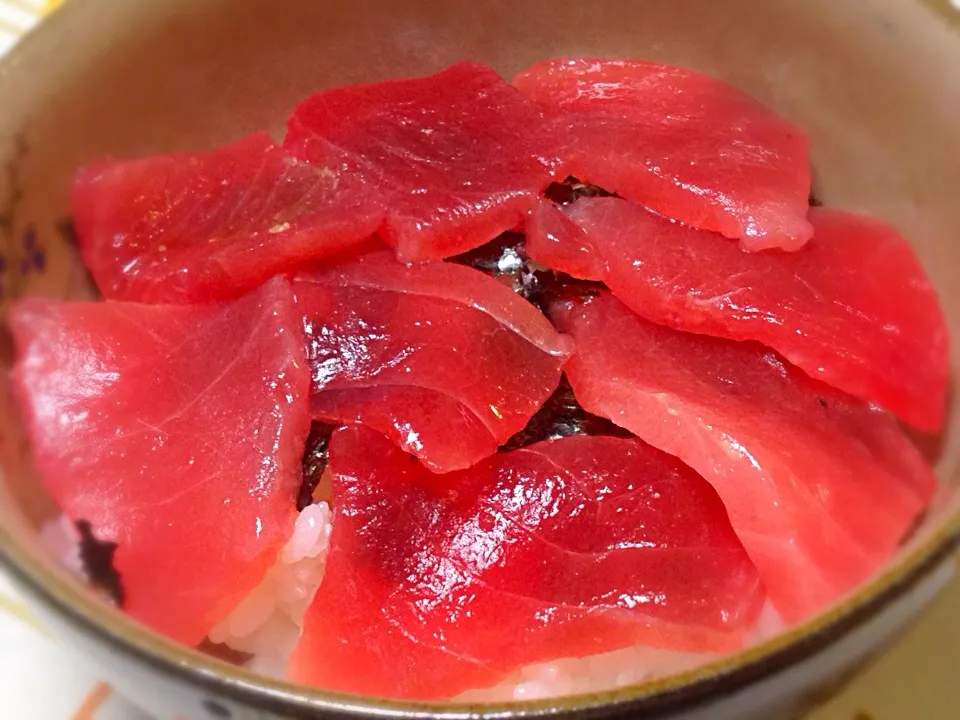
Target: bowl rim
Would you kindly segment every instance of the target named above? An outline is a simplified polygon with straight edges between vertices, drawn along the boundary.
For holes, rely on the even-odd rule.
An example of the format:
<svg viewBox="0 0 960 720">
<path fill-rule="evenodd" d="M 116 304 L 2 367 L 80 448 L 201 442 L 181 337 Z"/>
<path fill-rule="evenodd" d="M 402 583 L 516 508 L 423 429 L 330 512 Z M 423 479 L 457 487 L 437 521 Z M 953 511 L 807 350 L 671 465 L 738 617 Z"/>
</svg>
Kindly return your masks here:
<svg viewBox="0 0 960 720">
<path fill-rule="evenodd" d="M 27 595 L 50 613 L 67 621 L 74 629 L 124 655 L 132 657 L 159 674 L 207 691 L 212 695 L 286 717 L 311 718 L 326 714 L 360 718 L 474 718 L 479 717 L 532 718 L 576 715 L 581 718 L 605 716 L 609 713 L 652 714 L 678 713 L 733 694 L 807 660 L 849 634 L 909 592 L 940 568 L 960 546 L 960 507 L 952 507 L 932 534 L 827 610 L 767 640 L 713 662 L 674 675 L 613 690 L 530 701 L 467 703 L 402 701 L 338 693 L 267 677 L 231 664 L 165 638 L 95 596 L 65 573 L 39 562 L 8 528 L 0 525 L 0 566 Z M 62 5 L 0 60 L 0 75 L 17 72 L 30 47 L 68 27 L 72 13 L 84 4 L 76 1 Z M 960 465 L 946 471 L 944 485 L 960 485 Z"/>
<path fill-rule="evenodd" d="M 601 717 L 608 713 L 653 714 L 678 713 L 733 694 L 807 660 L 848 635 L 908 593 L 948 561 L 960 546 L 960 517 L 955 514 L 938 531 L 840 603 L 770 639 L 739 652 L 681 673 L 614 690 L 529 701 L 472 703 L 397 701 L 383 698 L 343 694 L 269 678 L 166 639 L 105 602 L 64 573 L 38 564 L 5 527 L 0 527 L 0 565 L 33 600 L 86 635 L 172 679 L 176 679 L 220 697 L 286 717 L 311 718 L 327 712 L 355 718 L 474 718 L 478 717 L 535 718 L 554 716 Z"/>
</svg>

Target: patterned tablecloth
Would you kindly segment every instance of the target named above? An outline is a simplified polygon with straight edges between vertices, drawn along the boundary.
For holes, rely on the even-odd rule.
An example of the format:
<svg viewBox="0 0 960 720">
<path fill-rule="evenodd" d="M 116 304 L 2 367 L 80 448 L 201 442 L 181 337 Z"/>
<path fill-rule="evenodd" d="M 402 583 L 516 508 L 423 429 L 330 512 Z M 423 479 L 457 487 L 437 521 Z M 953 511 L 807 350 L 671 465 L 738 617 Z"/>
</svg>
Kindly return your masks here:
<svg viewBox="0 0 960 720">
<path fill-rule="evenodd" d="M 960 714 L 960 576 L 919 623 L 891 650 L 808 720 L 958 720 Z M 16 720 L 150 720 L 85 669 L 85 664 L 56 642 L 30 612 L 8 581 L 0 574 L 0 717 Z M 60 0 L 0 0 L 0 56 L 5 52 L 46 13 L 59 4 Z M 952 20 L 960 25 L 960 0 L 928 0 Z"/>
</svg>

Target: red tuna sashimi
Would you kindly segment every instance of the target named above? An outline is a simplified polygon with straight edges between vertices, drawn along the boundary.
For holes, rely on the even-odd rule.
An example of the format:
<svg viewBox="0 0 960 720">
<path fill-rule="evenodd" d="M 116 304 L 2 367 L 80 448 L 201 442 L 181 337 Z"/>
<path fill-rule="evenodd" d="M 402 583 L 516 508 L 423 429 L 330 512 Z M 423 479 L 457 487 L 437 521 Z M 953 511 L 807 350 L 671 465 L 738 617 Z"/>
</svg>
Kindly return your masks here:
<svg viewBox="0 0 960 720">
<path fill-rule="evenodd" d="M 367 254 L 348 264 L 298 274 L 294 288 L 306 320 L 308 355 L 313 378 L 312 408 L 315 418 L 329 422 L 361 422 L 385 434 L 438 473 L 464 468 L 491 454 L 523 426 L 558 386 L 561 370 L 573 347 L 569 339 L 557 333 L 540 312 L 504 285 L 474 269 L 440 261 L 405 266 L 385 250 Z"/>
<path fill-rule="evenodd" d="M 724 501 L 734 527 L 757 566 L 776 608 L 789 621 L 797 621 L 824 607 L 870 575 L 892 554 L 932 497 L 936 482 L 931 470 L 903 434 L 891 416 L 806 376 L 762 346 L 679 332 L 641 319 L 608 293 L 602 293 L 587 300 L 556 301 L 551 310 L 559 326 L 574 337 L 578 350 L 565 369 L 576 396 L 586 410 L 610 419 L 659 448 L 680 458 L 712 483 Z"/>
<path fill-rule="evenodd" d="M 449 257 L 483 244 L 503 232 L 520 227 L 537 194 L 549 184 L 552 176 L 550 160 L 539 158 L 542 117 L 535 104 L 485 65 L 460 63 L 431 76 L 326 90 L 304 101 L 290 117 L 285 145 L 298 158 L 357 177 L 370 196 L 382 199 L 387 212 L 379 234 L 395 247 L 398 257 L 405 261 Z"/>
<path fill-rule="evenodd" d="M 522 665 L 569 656 L 582 656 L 639 644 L 693 651 L 720 651 L 738 648 L 763 604 L 764 594 L 756 571 L 731 528 L 724 507 L 711 486 L 680 462 L 635 439 L 573 436 L 498 455 L 451 478 L 436 476 L 372 431 L 355 426 L 338 430 L 330 443 L 334 520 L 324 580 L 305 619 L 303 636 L 291 662 L 292 678 L 327 689 L 389 697 L 428 699 L 451 697 L 469 688 L 491 686 Z"/>
<path fill-rule="evenodd" d="M 745 250 L 779 247 L 792 251 L 802 246 L 813 233 L 806 219 L 810 182 L 807 138 L 802 129 L 784 120 L 742 92 L 724 82 L 684 69 L 644 61 L 576 59 L 545 61 L 517 75 L 513 83 L 556 115 L 553 127 L 559 171 L 641 203 L 666 216 L 737 239 Z"/>
<path fill-rule="evenodd" d="M 293 270 L 306 261 L 332 255 L 369 237 L 377 229 L 382 212 L 351 189 L 350 181 L 335 169 L 321 168 L 293 159 L 264 132 L 208 153 L 172 155 L 122 161 L 107 161 L 87 166 L 78 173 L 72 189 L 71 204 L 83 259 L 106 298 L 155 303 L 199 302 L 235 297 L 276 275 Z"/>
<path fill-rule="evenodd" d="M 198 644 L 260 580 L 293 529 L 302 451 L 309 426 L 308 397 L 309 377 L 304 355 L 301 323 L 288 282 L 278 279 L 234 301 L 206 306 L 167 306 L 112 302 L 78 303 L 33 299 L 18 303 L 9 317 L 19 355 L 13 374 L 44 484 L 69 518 L 89 521 L 98 540 L 117 543 L 114 562 L 123 584 L 126 611 L 154 629 L 186 644 Z"/>
<path fill-rule="evenodd" d="M 647 319 L 682 330 L 741 340 L 755 340 L 773 348 L 806 373 L 863 399 L 883 406 L 909 423 L 924 430 L 937 430 L 942 424 L 949 373 L 947 328 L 937 295 L 908 242 L 891 227 L 867 217 L 831 209 L 813 208 L 809 214 L 816 236 L 798 253 L 768 252 L 745 254 L 723 237 L 669 221 L 635 204 L 612 198 L 584 198 L 560 211 L 544 201 L 527 225 L 527 250 L 533 260 L 577 277 L 603 281 L 622 302 Z"/>
</svg>

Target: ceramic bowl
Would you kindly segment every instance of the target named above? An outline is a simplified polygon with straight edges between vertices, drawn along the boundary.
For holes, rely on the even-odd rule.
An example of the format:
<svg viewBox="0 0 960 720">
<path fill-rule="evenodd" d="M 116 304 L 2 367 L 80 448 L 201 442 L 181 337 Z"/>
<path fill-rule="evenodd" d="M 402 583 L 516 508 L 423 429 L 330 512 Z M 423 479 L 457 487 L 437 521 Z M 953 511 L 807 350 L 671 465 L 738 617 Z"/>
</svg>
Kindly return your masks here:
<svg viewBox="0 0 960 720">
<path fill-rule="evenodd" d="M 65 199 L 71 173 L 81 163 L 105 155 L 123 156 L 206 148 L 263 128 L 278 131 L 296 101 L 322 87 L 431 72 L 463 58 L 487 62 L 507 75 L 536 60 L 562 55 L 649 57 L 706 71 L 742 87 L 810 130 L 817 196 L 828 204 L 876 213 L 909 236 L 942 295 L 954 338 L 960 337 L 960 164 L 956 110 L 960 105 L 960 43 L 923 5 L 893 0 L 795 1 L 515 0 L 320 0 L 297 2 L 250 0 L 72 0 L 0 65 L 0 228 L 3 302 L 28 294 L 81 298 L 91 291 L 70 236 Z M 876 577 L 840 605 L 772 641 L 693 672 L 610 693 L 514 705 L 463 706 L 402 704 L 336 695 L 271 681 L 168 642 L 114 611 L 68 579 L 41 551 L 35 527 L 55 511 L 36 479 L 6 386 L 0 402 L 0 556 L 49 622 L 121 691 L 162 720 L 289 717 L 507 717 L 790 718 L 895 636 L 945 584 L 954 566 L 949 556 L 958 536 L 960 434 L 955 424 L 940 437 L 919 439 L 937 462 L 944 488 L 913 542 Z"/>
</svg>

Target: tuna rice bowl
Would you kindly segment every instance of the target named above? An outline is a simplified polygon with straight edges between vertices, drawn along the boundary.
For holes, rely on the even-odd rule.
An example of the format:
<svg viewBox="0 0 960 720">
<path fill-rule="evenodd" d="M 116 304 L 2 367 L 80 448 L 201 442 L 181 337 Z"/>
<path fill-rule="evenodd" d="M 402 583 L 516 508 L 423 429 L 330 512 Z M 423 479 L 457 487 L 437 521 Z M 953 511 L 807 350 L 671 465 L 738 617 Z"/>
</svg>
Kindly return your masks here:
<svg viewBox="0 0 960 720">
<path fill-rule="evenodd" d="M 806 132 L 729 84 L 697 72 L 644 60 L 546 59 L 508 81 L 486 65 L 464 61 L 428 76 L 322 90 L 293 109 L 281 142 L 263 131 L 209 151 L 96 161 L 77 170 L 69 199 L 79 250 L 102 299 L 86 302 L 31 298 L 15 301 L 8 316 L 16 353 L 12 382 L 43 484 L 63 514 L 43 528 L 44 543 L 71 572 L 137 621 L 176 641 L 269 675 L 332 691 L 410 700 L 521 700 L 606 690 L 678 672 L 743 649 L 826 610 L 874 575 L 909 537 L 934 497 L 938 482 L 910 433 L 937 433 L 943 425 L 949 376 L 947 326 L 936 291 L 906 238 L 881 220 L 814 201 Z"/>
</svg>

